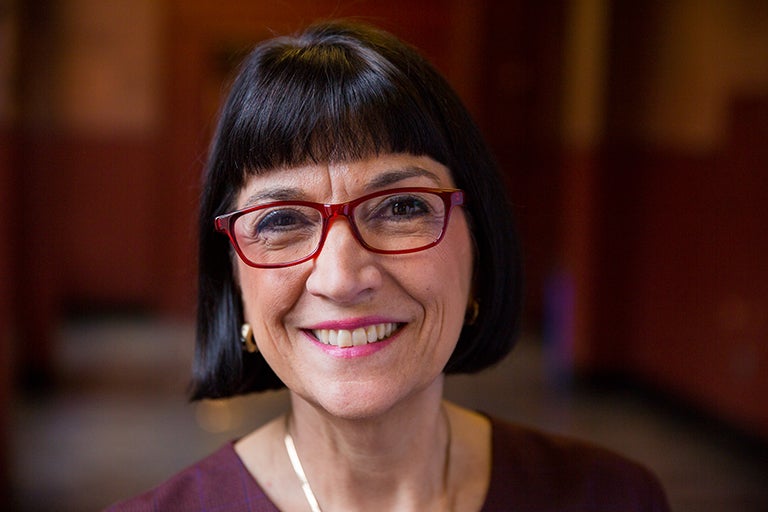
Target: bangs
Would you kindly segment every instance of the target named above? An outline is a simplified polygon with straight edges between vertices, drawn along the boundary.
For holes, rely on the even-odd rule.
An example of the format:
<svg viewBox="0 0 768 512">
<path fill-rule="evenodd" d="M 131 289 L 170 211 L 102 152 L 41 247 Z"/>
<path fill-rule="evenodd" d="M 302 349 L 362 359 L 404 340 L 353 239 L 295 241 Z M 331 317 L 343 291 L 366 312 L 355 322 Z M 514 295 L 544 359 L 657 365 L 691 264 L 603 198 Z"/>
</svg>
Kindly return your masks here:
<svg viewBox="0 0 768 512">
<path fill-rule="evenodd" d="M 301 39 L 279 39 L 252 55 L 234 86 L 226 111 L 231 119 L 222 128 L 227 132 L 222 139 L 229 145 L 225 158 L 233 170 L 238 169 L 246 175 L 270 169 L 292 167 L 312 163 L 353 161 L 384 153 L 406 153 L 429 156 L 449 167 L 447 143 L 437 107 L 424 100 L 433 96 L 420 89 L 421 77 L 410 77 L 379 54 L 364 48 L 351 49 L 332 42 L 302 46 Z"/>
</svg>

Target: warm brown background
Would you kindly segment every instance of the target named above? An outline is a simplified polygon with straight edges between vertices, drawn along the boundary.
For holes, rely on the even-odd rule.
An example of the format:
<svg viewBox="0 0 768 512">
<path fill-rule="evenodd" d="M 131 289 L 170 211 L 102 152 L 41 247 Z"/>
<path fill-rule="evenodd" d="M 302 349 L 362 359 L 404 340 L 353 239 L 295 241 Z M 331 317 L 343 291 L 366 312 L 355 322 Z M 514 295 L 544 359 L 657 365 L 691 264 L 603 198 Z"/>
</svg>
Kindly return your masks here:
<svg viewBox="0 0 768 512">
<path fill-rule="evenodd" d="M 0 394 L 0 412 L 4 419 L 15 394 L 34 386 L 55 385 L 53 353 L 55 327 L 72 315 L 125 312 L 192 319 L 194 304 L 195 262 L 194 222 L 200 170 L 222 90 L 242 50 L 263 37 L 294 30 L 319 17 L 360 16 L 395 33 L 422 49 L 454 84 L 486 134 L 505 173 L 526 248 L 527 286 L 526 326 L 556 348 L 567 371 L 626 375 L 704 410 L 747 433 L 768 440 L 768 126 L 768 3 L 761 0 L 693 0 L 628 2 L 604 0 L 541 1 L 535 0 L 244 1 L 162 0 L 6 0 L 0 3 Z"/>
</svg>

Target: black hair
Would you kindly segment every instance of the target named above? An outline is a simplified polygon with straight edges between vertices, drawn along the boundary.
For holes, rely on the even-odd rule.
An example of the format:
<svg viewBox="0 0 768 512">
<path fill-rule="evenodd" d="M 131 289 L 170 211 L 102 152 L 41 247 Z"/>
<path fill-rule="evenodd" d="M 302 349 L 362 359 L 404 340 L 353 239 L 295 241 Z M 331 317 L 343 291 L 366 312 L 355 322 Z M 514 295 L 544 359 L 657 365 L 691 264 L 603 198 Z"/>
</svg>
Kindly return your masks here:
<svg viewBox="0 0 768 512">
<path fill-rule="evenodd" d="M 482 137 L 459 98 L 444 79 L 418 52 L 392 35 L 370 26 L 344 20 L 316 24 L 297 36 L 275 38 L 259 44 L 245 60 L 222 109 L 206 165 L 199 221 L 199 274 L 196 353 L 191 395 L 193 399 L 216 398 L 285 387 L 260 354 L 243 352 L 239 337 L 243 314 L 240 294 L 234 274 L 233 255 L 226 237 L 214 231 L 214 217 L 232 210 L 235 198 L 249 175 L 271 169 L 313 163 L 352 161 L 384 153 L 404 153 L 428 156 L 449 168 L 456 185 L 467 193 L 465 209 L 476 248 L 473 293 L 480 306 L 476 322 L 464 326 L 445 373 L 472 373 L 501 361 L 515 343 L 520 320 L 522 277 L 518 240 L 501 178 Z"/>
</svg>

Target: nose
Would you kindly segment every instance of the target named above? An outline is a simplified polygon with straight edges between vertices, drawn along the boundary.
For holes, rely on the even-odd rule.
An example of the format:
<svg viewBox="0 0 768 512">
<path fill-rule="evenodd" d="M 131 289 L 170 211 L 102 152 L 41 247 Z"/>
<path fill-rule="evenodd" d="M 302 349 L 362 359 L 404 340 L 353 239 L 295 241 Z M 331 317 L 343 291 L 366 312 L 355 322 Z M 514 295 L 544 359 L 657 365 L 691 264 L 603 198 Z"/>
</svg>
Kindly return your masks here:
<svg viewBox="0 0 768 512">
<path fill-rule="evenodd" d="M 323 246 L 314 259 L 312 270 L 306 282 L 307 289 L 312 295 L 321 296 L 340 304 L 352 304 L 365 299 L 381 286 L 382 278 L 381 272 L 376 263 L 376 255 L 364 248 L 357 240 L 347 219 L 343 217 L 333 217 L 330 222 Z"/>
</svg>

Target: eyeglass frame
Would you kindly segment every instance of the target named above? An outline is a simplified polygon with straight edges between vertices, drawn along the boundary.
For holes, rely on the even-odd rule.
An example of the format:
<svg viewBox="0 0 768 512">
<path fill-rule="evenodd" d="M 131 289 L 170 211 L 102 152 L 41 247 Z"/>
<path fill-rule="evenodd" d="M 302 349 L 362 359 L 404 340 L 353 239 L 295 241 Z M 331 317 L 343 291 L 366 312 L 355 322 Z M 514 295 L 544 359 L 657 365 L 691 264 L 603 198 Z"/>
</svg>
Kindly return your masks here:
<svg viewBox="0 0 768 512">
<path fill-rule="evenodd" d="M 379 254 L 405 254 L 423 251 L 439 244 L 444 239 L 453 206 L 464 206 L 465 196 L 464 190 L 451 188 L 407 187 L 377 191 L 343 203 L 321 203 L 299 200 L 276 201 L 252 206 L 215 217 L 214 224 L 216 231 L 225 234 L 228 238 L 231 245 L 244 263 L 255 268 L 271 269 L 288 267 L 300 264 L 312 259 L 320 253 L 326 240 L 332 219 L 345 217 L 357 242 L 368 251 Z M 387 250 L 374 248 L 365 241 L 360 233 L 354 219 L 354 210 L 360 204 L 373 198 L 398 193 L 431 193 L 441 197 L 445 210 L 442 228 L 437 238 L 426 245 L 409 249 Z M 316 247 L 309 255 L 286 263 L 270 264 L 258 264 L 249 260 L 240 247 L 233 229 L 236 220 L 246 214 L 263 209 L 289 205 L 313 208 L 321 214 L 322 222 L 321 234 Z"/>
</svg>

